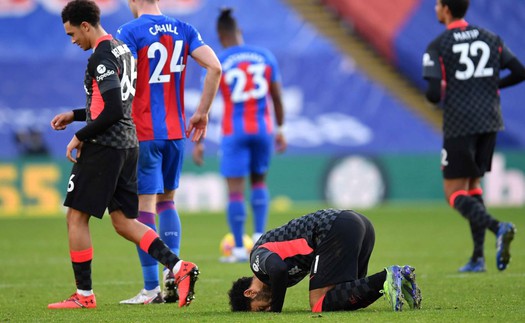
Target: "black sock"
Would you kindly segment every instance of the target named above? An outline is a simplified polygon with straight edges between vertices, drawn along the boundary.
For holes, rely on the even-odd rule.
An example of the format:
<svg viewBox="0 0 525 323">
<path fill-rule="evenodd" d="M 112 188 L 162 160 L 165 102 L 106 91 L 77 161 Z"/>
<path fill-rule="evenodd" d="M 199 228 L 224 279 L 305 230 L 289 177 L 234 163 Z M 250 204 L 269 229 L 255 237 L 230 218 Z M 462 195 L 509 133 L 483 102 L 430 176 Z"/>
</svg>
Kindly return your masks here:
<svg viewBox="0 0 525 323">
<path fill-rule="evenodd" d="M 158 261 L 160 263 L 168 268 L 172 270 L 176 263 L 180 260 L 167 246 L 160 238 L 155 238 L 151 244 L 148 249 L 148 254 Z"/>
<path fill-rule="evenodd" d="M 83 262 L 72 262 L 76 284 L 77 289 L 89 291 L 92 290 L 91 265 L 91 260 Z"/>
<path fill-rule="evenodd" d="M 348 282 L 338 284 L 332 289 L 327 292 L 322 303 L 322 311 L 351 311 L 367 307 L 383 295 L 380 292 L 380 291 L 386 278 L 386 271 L 383 271 L 368 277 Z"/>
<path fill-rule="evenodd" d="M 479 202 L 476 198 L 466 195 L 458 195 L 454 201 L 454 208 L 458 210 L 465 218 L 472 222 L 477 226 L 490 229 L 492 232 L 497 233 L 499 222 L 487 213 L 483 204 Z"/>
</svg>

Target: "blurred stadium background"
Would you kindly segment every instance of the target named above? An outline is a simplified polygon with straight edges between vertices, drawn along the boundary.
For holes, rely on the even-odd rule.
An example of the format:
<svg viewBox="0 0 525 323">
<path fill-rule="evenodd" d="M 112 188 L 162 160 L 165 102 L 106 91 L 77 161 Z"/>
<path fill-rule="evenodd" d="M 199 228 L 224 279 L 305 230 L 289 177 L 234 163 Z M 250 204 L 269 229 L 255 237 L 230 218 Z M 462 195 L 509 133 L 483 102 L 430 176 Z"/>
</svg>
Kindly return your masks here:
<svg viewBox="0 0 525 323">
<path fill-rule="evenodd" d="M 215 30 L 215 21 L 222 6 L 234 7 L 247 43 L 267 47 L 276 55 L 282 72 L 286 118 L 286 135 L 289 142 L 288 153 L 274 157 L 268 180 L 275 208 L 284 209 L 293 204 L 321 203 L 344 208 L 367 208 L 385 203 L 442 201 L 440 162 L 441 133 L 439 109 L 425 102 L 422 92 L 425 85 L 421 77 L 421 58 L 427 44 L 444 29 L 434 16 L 435 0 L 255 0 L 160 0 L 164 13 L 175 16 L 196 26 L 206 42 L 217 52 L 222 51 Z M 64 156 L 66 145 L 79 125 L 62 132 L 53 132 L 48 123 L 56 113 L 84 106 L 83 73 L 89 52 L 82 53 L 64 33 L 59 13 L 67 0 L 0 0 L 0 217 L 27 216 L 51 216 L 60 214 L 70 166 Z M 507 129 L 500 134 L 492 171 L 484 180 L 487 204 L 505 206 L 523 206 L 525 201 L 525 114 L 522 107 L 525 97 L 523 85 L 502 91 L 502 105 Z M 205 167 L 195 167 L 188 156 L 177 200 L 179 208 L 194 211 L 221 211 L 226 203 L 225 185 L 218 171 L 217 147 L 222 106 L 218 97 L 212 108 Z M 521 60 L 525 62 L 525 44 L 522 33 L 525 19 L 525 2 L 513 0 L 473 0 L 467 18 L 472 23 L 487 27 L 500 35 Z M 114 34 L 119 26 L 132 18 L 125 0 L 97 0 L 103 12 L 102 23 L 108 32 Z M 200 93 L 200 68 L 192 62 L 187 68 L 186 97 L 187 114 L 195 109 Z"/>
</svg>

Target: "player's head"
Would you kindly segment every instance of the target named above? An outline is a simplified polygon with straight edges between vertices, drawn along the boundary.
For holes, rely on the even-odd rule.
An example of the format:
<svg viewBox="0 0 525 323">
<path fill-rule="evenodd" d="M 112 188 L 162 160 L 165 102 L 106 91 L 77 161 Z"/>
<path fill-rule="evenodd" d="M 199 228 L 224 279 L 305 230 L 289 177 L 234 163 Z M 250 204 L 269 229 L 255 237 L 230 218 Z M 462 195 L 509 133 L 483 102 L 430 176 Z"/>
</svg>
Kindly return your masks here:
<svg viewBox="0 0 525 323">
<path fill-rule="evenodd" d="M 217 21 L 217 30 L 219 37 L 219 39 L 223 47 L 228 47 L 243 41 L 240 30 L 238 27 L 236 19 L 232 16 L 233 8 L 222 8 L 221 12 Z"/>
<path fill-rule="evenodd" d="M 260 311 L 270 311 L 271 295 L 271 291 L 268 285 L 262 284 L 261 288 L 255 287 L 253 283 L 254 277 L 242 277 L 233 283 L 231 290 L 228 293 L 230 300 L 231 311 L 251 311 L 255 312 Z"/>
<path fill-rule="evenodd" d="M 158 6 L 158 4 L 159 0 L 128 0 L 128 5 L 132 13 L 135 18 L 139 17 L 141 14 L 141 12 L 152 12 L 151 10 L 157 14 L 160 14 L 160 10 Z"/>
<path fill-rule="evenodd" d="M 451 15 L 452 18 L 459 19 L 463 18 L 465 16 L 469 6 L 470 0 L 436 0 L 436 11 L 439 21 L 443 23 L 444 19 L 443 15 L 445 14 L 444 11 Z"/>
<path fill-rule="evenodd" d="M 97 28 L 100 24 L 100 9 L 94 1 L 88 0 L 75 0 L 68 3 L 63 9 L 61 15 L 66 33 L 68 35 L 72 38 L 72 42 L 78 45 L 85 50 L 90 49 L 91 45 L 87 35 L 93 28 Z"/>
</svg>

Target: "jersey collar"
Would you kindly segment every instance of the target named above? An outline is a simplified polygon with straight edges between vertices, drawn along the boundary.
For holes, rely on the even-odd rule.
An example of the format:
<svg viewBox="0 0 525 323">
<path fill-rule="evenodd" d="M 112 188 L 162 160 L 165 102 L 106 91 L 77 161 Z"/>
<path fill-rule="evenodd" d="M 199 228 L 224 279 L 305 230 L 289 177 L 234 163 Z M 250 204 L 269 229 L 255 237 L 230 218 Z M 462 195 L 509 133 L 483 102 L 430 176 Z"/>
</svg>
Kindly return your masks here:
<svg viewBox="0 0 525 323">
<path fill-rule="evenodd" d="M 462 19 L 461 20 L 457 20 L 450 23 L 447 27 L 448 30 L 452 29 L 461 28 L 467 27 L 469 24 L 466 20 Z"/>
<path fill-rule="evenodd" d="M 100 43 L 101 42 L 106 40 L 110 40 L 113 39 L 112 35 L 110 34 L 106 34 L 108 35 L 103 36 L 98 39 L 97 40 L 93 49 L 94 51 L 96 48 Z"/>
</svg>

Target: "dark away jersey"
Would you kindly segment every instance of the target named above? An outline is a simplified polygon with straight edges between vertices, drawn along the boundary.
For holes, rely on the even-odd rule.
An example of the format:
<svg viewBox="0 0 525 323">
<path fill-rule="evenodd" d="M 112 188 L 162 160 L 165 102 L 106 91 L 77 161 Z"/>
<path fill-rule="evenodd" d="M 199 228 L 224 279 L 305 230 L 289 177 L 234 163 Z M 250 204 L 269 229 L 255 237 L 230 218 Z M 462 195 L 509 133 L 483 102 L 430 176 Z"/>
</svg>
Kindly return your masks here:
<svg viewBox="0 0 525 323">
<path fill-rule="evenodd" d="M 503 122 L 501 114 L 498 84 L 500 68 L 515 57 L 498 36 L 484 29 L 470 25 L 466 21 L 462 20 L 453 23 L 429 45 L 423 57 L 423 78 L 428 79 L 442 79 L 445 83 L 443 131 L 446 138 L 498 131 L 503 129 Z"/>
<path fill-rule="evenodd" d="M 296 284 L 309 274 L 311 266 L 314 261 L 314 251 L 330 230 L 334 221 L 343 210 L 328 209 L 324 209 L 292 220 L 286 224 L 263 234 L 254 246 L 250 255 L 250 262 L 251 268 L 255 275 L 265 284 L 269 284 L 270 280 L 267 268 L 267 260 L 270 255 L 277 254 L 287 264 L 288 270 L 288 287 L 292 286 Z"/>
<path fill-rule="evenodd" d="M 136 69 L 134 59 L 130 51 L 126 45 L 120 41 L 115 39 L 110 34 L 100 38 L 93 52 L 88 61 L 88 65 L 86 70 L 84 84 L 87 96 L 86 108 L 87 124 L 94 122 L 104 109 L 113 109 L 113 106 L 106 106 L 102 96 L 106 91 L 117 88 L 121 88 L 121 94 L 123 113 L 124 117 L 102 132 L 88 139 L 90 142 L 119 149 L 138 147 L 138 142 L 135 127 L 131 115 L 131 106 L 135 91 Z"/>
</svg>

